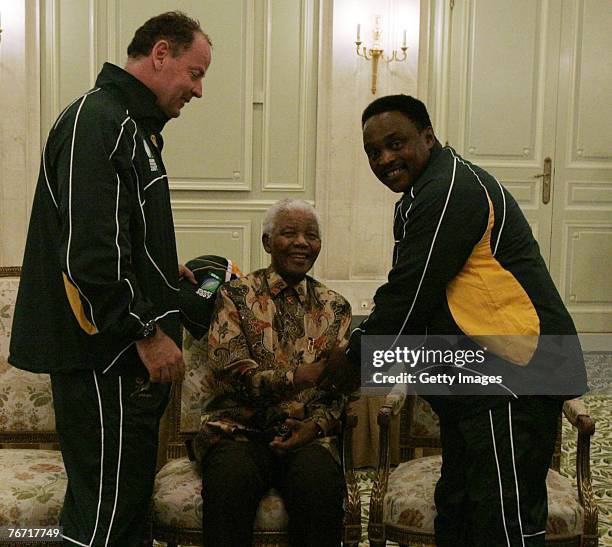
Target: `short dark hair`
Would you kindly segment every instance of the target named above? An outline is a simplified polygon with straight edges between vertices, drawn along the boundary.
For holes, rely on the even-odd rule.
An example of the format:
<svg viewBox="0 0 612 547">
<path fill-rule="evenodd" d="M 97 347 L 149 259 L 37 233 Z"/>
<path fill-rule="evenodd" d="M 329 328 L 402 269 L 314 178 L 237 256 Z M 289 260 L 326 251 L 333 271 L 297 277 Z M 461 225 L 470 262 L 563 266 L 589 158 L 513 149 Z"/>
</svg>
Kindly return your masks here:
<svg viewBox="0 0 612 547">
<path fill-rule="evenodd" d="M 421 131 L 432 125 L 425 104 L 412 96 L 401 94 L 390 95 L 379 98 L 375 100 L 366 107 L 362 115 L 362 128 L 368 119 L 375 115 L 391 111 L 399 111 L 411 120 L 415 125 L 419 131 Z"/>
<path fill-rule="evenodd" d="M 209 37 L 201 28 L 199 21 L 191 18 L 179 11 L 170 11 L 151 18 L 138 28 L 127 50 L 127 54 L 131 58 L 145 57 L 149 55 L 155 43 L 162 39 L 167 40 L 170 46 L 171 55 L 175 57 L 192 45 L 195 32 L 201 33 L 212 47 L 212 43 Z"/>
</svg>

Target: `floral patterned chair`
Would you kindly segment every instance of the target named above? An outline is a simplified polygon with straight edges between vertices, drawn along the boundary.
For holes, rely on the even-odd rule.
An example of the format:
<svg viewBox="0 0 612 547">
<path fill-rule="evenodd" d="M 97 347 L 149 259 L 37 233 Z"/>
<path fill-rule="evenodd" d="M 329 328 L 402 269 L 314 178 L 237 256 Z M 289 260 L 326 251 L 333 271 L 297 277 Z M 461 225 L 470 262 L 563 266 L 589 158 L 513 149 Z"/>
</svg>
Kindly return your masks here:
<svg viewBox="0 0 612 547">
<path fill-rule="evenodd" d="M 179 545 L 202 545 L 202 516 L 201 479 L 194 464 L 185 455 L 185 440 L 192 438 L 198 430 L 201 411 L 200 402 L 201 385 L 204 379 L 202 363 L 206 353 L 205 343 L 199 342 L 186 332 L 183 347 L 186 370 L 183 382 L 174 384 L 168 415 L 168 425 L 169 433 L 167 453 L 168 461 L 156 475 L 152 507 L 152 535 L 154 540 L 167 542 L 168 547 L 175 547 Z M 360 515 L 361 511 L 358 485 L 353 471 L 352 458 L 352 431 L 356 422 L 356 417 L 348 415 L 343 432 L 341 452 L 347 488 L 345 503 L 344 536 L 344 545 L 358 545 L 361 535 Z M 287 527 L 288 517 L 279 493 L 273 489 L 260 502 L 254 525 L 254 545 L 272 547 L 288 545 Z"/>
<path fill-rule="evenodd" d="M 61 455 L 58 449 L 49 375 L 32 374 L 12 367 L 7 361 L 13 314 L 19 281 L 19 269 L 2 267 L 0 271 L 0 526 L 22 527 L 52 526 L 58 524 L 67 482 Z M 30 544 L 37 546 L 58 544 L 38 542 Z M 0 540 L 0 545 L 13 545 L 13 543 Z"/>
<path fill-rule="evenodd" d="M 438 420 L 428 403 L 415 395 L 409 395 L 393 389 L 378 415 L 380 439 L 379 463 L 370 501 L 368 536 L 372 547 L 383 547 L 387 540 L 397 541 L 401 546 L 435 545 L 434 522 L 436 511 L 434 500 L 434 489 L 440 474 L 441 463 Z M 559 434 L 547 480 L 549 507 L 546 537 L 546 544 L 567 547 L 596 547 L 598 543 L 598 512 L 592 491 L 589 456 L 590 450 L 590 438 L 594 430 L 594 424 L 590 417 L 585 420 L 578 420 L 578 415 L 589 415 L 580 399 L 565 402 L 563 411 L 570 423 L 578 428 L 578 438 L 576 462 L 578 488 L 573 488 L 570 480 L 560 474 L 561 418 L 559 422 Z M 391 417 L 400 413 L 400 457 L 403 462 L 390 472 L 389 463 L 389 426 Z"/>
</svg>

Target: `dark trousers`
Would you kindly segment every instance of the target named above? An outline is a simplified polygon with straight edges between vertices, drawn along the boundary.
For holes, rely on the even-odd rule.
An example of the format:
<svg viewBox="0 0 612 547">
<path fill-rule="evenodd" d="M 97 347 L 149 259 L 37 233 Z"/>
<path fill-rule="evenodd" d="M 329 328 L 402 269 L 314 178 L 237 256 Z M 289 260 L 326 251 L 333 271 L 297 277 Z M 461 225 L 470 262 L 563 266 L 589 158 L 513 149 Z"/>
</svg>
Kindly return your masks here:
<svg viewBox="0 0 612 547">
<path fill-rule="evenodd" d="M 441 417 L 442 473 L 435 491 L 435 499 L 438 515 L 435 521 L 436 543 L 440 547 L 544 547 L 547 516 L 546 478 L 554 449 L 561 406 L 561 401 L 538 397 L 525 397 L 485 411 L 467 419 L 451 420 Z"/>
<path fill-rule="evenodd" d="M 139 362 L 133 367 L 143 375 L 122 374 L 120 369 L 104 374 L 90 370 L 56 373 L 51 376 L 57 430 L 64 463 L 68 477 L 68 486 L 60 518 L 66 547 L 76 545 L 126 547 L 140 546 L 144 533 L 154 480 L 158 441 L 159 421 L 167 403 L 169 386 L 145 383 L 146 371 Z"/>
<path fill-rule="evenodd" d="M 259 502 L 271 487 L 278 489 L 283 499 L 289 518 L 289 538 L 291 546 L 326 547 L 339 546 L 341 540 L 345 483 L 339 466 L 328 451 L 320 445 L 311 443 L 282 457 L 274 455 L 267 446 L 257 443 L 222 440 L 208 450 L 202 466 L 203 486 L 203 516 L 204 546 L 209 547 L 249 547 L 252 542 L 254 521 Z"/>
</svg>

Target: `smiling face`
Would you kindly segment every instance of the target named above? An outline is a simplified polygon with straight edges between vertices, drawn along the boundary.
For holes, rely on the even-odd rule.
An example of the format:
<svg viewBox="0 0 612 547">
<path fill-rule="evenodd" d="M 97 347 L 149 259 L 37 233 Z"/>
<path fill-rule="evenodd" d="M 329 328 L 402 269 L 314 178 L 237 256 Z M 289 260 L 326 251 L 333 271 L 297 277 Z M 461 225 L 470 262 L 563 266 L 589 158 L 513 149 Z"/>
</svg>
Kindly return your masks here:
<svg viewBox="0 0 612 547">
<path fill-rule="evenodd" d="M 366 122 L 363 128 L 363 139 L 364 147 L 372 171 L 381 182 L 394 192 L 406 192 L 425 169 L 431 154 L 431 149 L 435 142 L 435 137 L 431 126 L 420 131 L 412 120 L 399 111 L 388 111 L 370 117 Z"/>
<path fill-rule="evenodd" d="M 155 44 L 152 51 L 157 75 L 153 90 L 157 97 L 157 103 L 167 116 L 174 118 L 179 117 L 181 108 L 194 97 L 198 98 L 202 97 L 202 81 L 211 61 L 211 48 L 205 37 L 200 32 L 195 32 L 193 42 L 188 49 L 180 51 L 177 56 L 173 56 L 167 40 L 161 40 Z"/>
<path fill-rule="evenodd" d="M 300 282 L 315 263 L 321 248 L 321 243 L 318 224 L 314 215 L 310 212 L 298 209 L 279 211 L 271 234 L 263 234 L 262 241 L 265 249 L 271 256 L 272 265 L 277 273 L 290 285 L 294 285 Z"/>
</svg>

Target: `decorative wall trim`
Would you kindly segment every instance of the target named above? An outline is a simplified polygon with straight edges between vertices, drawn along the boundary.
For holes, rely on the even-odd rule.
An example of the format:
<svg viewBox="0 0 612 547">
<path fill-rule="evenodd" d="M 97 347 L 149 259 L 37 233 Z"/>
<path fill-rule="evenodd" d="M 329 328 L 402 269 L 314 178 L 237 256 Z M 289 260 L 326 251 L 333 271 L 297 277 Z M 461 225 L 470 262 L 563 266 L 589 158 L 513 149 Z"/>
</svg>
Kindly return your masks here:
<svg viewBox="0 0 612 547">
<path fill-rule="evenodd" d="M 26 117 L 27 121 L 25 154 L 26 160 L 25 182 L 26 186 L 26 206 L 27 216 L 25 225 L 28 226 L 28 221 L 36 188 L 42 148 L 41 141 L 41 112 L 40 89 L 41 80 L 40 37 L 41 23 L 40 0 L 33 2 L 26 2 L 26 26 L 25 49 L 27 108 Z"/>
<path fill-rule="evenodd" d="M 612 184 L 600 181 L 572 181 L 568 180 L 566 183 L 566 209 L 591 211 L 595 209 L 603 211 L 612 211 Z M 592 195 L 595 192 L 596 196 Z"/>
<path fill-rule="evenodd" d="M 249 168 L 248 180 L 246 174 L 244 177 L 241 170 L 240 175 L 236 177 L 237 183 L 228 182 L 229 179 L 225 180 L 224 179 L 176 178 L 169 179 L 169 186 L 171 190 L 185 191 L 189 190 L 202 191 L 251 191 L 251 169 Z"/>
<path fill-rule="evenodd" d="M 537 210 L 541 207 L 539 202 L 541 189 L 540 184 L 525 180 L 515 180 L 503 179 L 503 185 L 513 196 L 523 210 Z"/>
<path fill-rule="evenodd" d="M 270 181 L 270 162 L 273 156 L 271 143 L 272 133 L 270 126 L 270 104 L 272 68 L 271 56 L 272 52 L 272 0 L 266 0 L 265 7 L 266 35 L 264 49 L 264 77 L 263 124 L 262 143 L 263 147 L 262 168 L 262 191 L 304 191 L 306 186 L 306 177 L 310 170 L 308 165 L 310 136 L 309 129 L 309 113 L 315 97 L 309 97 L 310 73 L 312 75 L 314 58 L 313 51 L 314 47 L 313 40 L 315 26 L 314 15 L 314 3 L 310 0 L 300 0 L 300 74 L 298 107 L 297 111 L 298 127 L 298 138 L 297 147 L 298 153 L 297 178 L 293 181 L 274 183 Z"/>
<path fill-rule="evenodd" d="M 215 230 L 232 231 L 232 238 L 238 239 L 242 242 L 241 249 L 242 256 L 239 264 L 241 268 L 249 268 L 246 270 L 250 272 L 251 264 L 252 221 L 248 220 L 215 220 L 193 219 L 183 220 L 179 219 L 175 219 L 175 230 L 178 235 L 182 231 L 190 230 L 205 233 Z"/>
<path fill-rule="evenodd" d="M 60 111 L 59 80 L 59 32 L 49 32 L 50 29 L 56 29 L 60 15 L 59 12 L 59 5 L 56 0 L 45 0 L 43 17 L 45 41 L 44 48 L 44 56 L 41 69 L 41 78 L 43 85 L 46 84 L 44 92 L 41 97 L 41 142 L 45 142 L 50 128 L 55 118 Z"/>
<path fill-rule="evenodd" d="M 253 141 L 253 113 L 254 91 L 253 71 L 254 55 L 254 24 L 255 20 L 254 9 L 255 2 L 251 0 L 242 0 L 242 26 L 245 30 L 244 41 L 245 46 L 242 57 L 242 88 L 243 94 L 241 103 L 242 139 L 241 146 L 242 150 L 241 163 L 238 170 L 234 171 L 231 175 L 223 178 L 186 178 L 174 177 L 170 179 L 169 184 L 171 190 L 250 191 L 252 187 Z"/>
<path fill-rule="evenodd" d="M 192 200 L 182 199 L 171 199 L 172 209 L 175 211 L 186 211 L 190 210 L 199 211 L 225 211 L 230 212 L 232 211 L 245 212 L 249 211 L 254 212 L 264 212 L 278 200 L 251 200 L 247 201 L 219 200 L 208 200 L 196 199 Z M 310 204 L 314 205 L 313 200 L 307 200 Z"/>
<path fill-rule="evenodd" d="M 606 302 L 581 302 L 576 300 L 576 296 L 571 294 L 574 277 L 574 267 L 576 263 L 574 242 L 580 239 L 581 234 L 597 232 L 604 233 L 606 232 L 612 236 L 612 223 L 608 223 L 596 222 L 592 223 L 584 222 L 564 222 L 561 263 L 562 265 L 561 271 L 565 273 L 561 277 L 559 285 L 559 292 L 566 303 L 570 312 L 612 313 L 612 301 Z"/>
<path fill-rule="evenodd" d="M 495 163 L 512 160 L 519 162 L 523 159 L 538 163 L 538 158 L 542 157 L 544 110 L 543 104 L 546 79 L 546 48 L 548 40 L 548 24 L 547 11 L 548 1 L 544 0 L 538 5 L 536 26 L 537 30 L 534 57 L 534 66 L 535 72 L 531 94 L 532 101 L 531 108 L 534 114 L 527 136 L 529 142 L 522 143 L 524 147 L 522 152 L 508 153 L 504 155 L 479 153 L 472 145 L 472 135 L 474 131 L 472 127 L 474 101 L 470 84 L 474 80 L 475 30 L 476 12 L 476 0 L 467 0 L 462 22 L 465 41 L 465 52 L 463 59 L 465 70 L 461 70 L 461 94 L 464 100 L 461 114 L 462 118 L 458 147 L 464 154 L 474 158 L 478 158 L 479 165 L 484 165 L 483 158 Z"/>
<path fill-rule="evenodd" d="M 567 166 L 571 168 L 589 168 L 610 169 L 612 165 L 612 156 L 609 150 L 606 156 L 588 154 L 588 150 L 584 153 L 581 141 L 585 125 L 580 116 L 580 103 L 581 99 L 580 90 L 582 82 L 582 66 L 584 58 L 584 19 L 587 6 L 585 0 L 580 0 L 576 5 L 573 12 L 574 16 L 573 26 L 574 33 L 572 37 L 574 45 L 574 55 L 570 61 L 570 91 L 568 115 L 570 133 L 567 139 L 568 152 L 567 154 L 568 162 Z M 591 85 L 598 85 L 594 81 Z"/>
<path fill-rule="evenodd" d="M 21 267 L 17 266 L 0 266 L 0 277 L 19 277 L 21 273 Z"/>
</svg>

